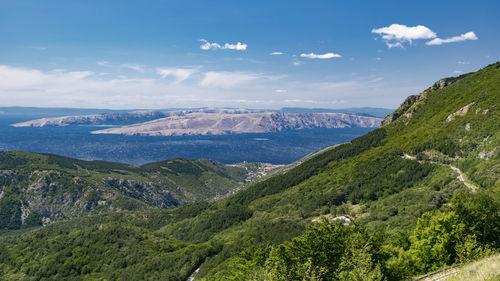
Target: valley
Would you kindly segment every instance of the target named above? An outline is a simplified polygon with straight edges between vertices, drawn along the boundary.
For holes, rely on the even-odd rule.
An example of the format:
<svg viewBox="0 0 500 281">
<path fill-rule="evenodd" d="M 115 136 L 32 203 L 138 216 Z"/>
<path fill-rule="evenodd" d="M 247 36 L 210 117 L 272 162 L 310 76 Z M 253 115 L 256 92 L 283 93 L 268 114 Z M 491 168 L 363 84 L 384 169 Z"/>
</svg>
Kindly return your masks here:
<svg viewBox="0 0 500 281">
<path fill-rule="evenodd" d="M 204 201 L 215 201 L 237 191 L 250 182 L 272 173 L 276 167 L 268 164 L 246 162 L 232 165 L 224 165 L 212 160 L 198 160 L 176 159 L 147 164 L 139 167 L 125 164 L 101 161 L 84 161 L 48 154 L 40 154 L 24 152 L 0 152 L 0 215 L 0 232 L 17 229 L 50 224 L 56 221 L 102 213 L 156 208 L 165 209 L 177 207 L 189 203 Z"/>
<path fill-rule="evenodd" d="M 471 1 L 270 1 L 126 1 L 2 0 L 0 27 L 0 281 L 496 281 L 500 281 L 500 47 L 500 1 L 483 0 Z"/>
<path fill-rule="evenodd" d="M 468 75 L 439 81 L 418 95 L 410 96 L 380 127 L 350 141 L 321 150 L 273 175 L 266 176 L 217 201 L 202 201 L 165 209 L 146 201 L 150 208 L 110 210 L 100 213 L 89 212 L 40 227 L 25 229 L 22 234 L 4 235 L 0 238 L 0 275 L 5 279 L 79 279 L 187 280 L 194 272 L 194 280 L 299 280 L 321 276 L 322 280 L 405 280 L 454 264 L 478 259 L 498 252 L 500 232 L 500 116 L 499 111 L 500 61 Z M 134 168 L 89 162 L 75 162 L 53 156 L 28 155 L 4 154 L 10 159 L 2 162 L 2 170 L 29 169 L 17 180 L 10 180 L 10 172 L 3 173 L 4 190 L 22 189 L 27 185 L 20 181 L 43 177 L 49 192 L 60 192 L 65 185 L 57 182 L 58 177 L 72 181 L 75 177 L 65 177 L 62 171 L 76 170 L 87 173 L 86 181 L 110 174 L 110 178 L 161 180 L 164 174 L 186 173 L 181 177 L 196 180 L 189 192 L 167 191 L 186 202 L 189 195 L 204 191 L 203 195 L 214 198 L 200 183 L 200 173 L 226 174 L 219 180 L 223 184 L 208 190 L 221 190 L 227 181 L 241 182 L 247 176 L 246 169 L 235 167 L 221 167 L 212 162 L 176 160 Z M 157 196 L 143 197 L 118 180 L 98 187 L 123 200 L 134 201 L 128 197 L 151 198 L 149 202 L 155 202 Z M 2 212 L 17 218 L 24 203 L 5 193 L 0 202 L 22 202 L 5 204 Z M 36 163 L 42 163 L 62 172 L 46 176 L 31 172 L 40 170 Z M 328 219 L 346 215 L 355 219 L 348 225 Z M 154 195 L 151 185 L 144 185 L 138 189 Z M 477 192 L 470 192 L 467 182 L 474 183 Z M 207 170 L 199 170 L 203 162 Z M 33 162 L 33 157 L 42 162 Z"/>
</svg>

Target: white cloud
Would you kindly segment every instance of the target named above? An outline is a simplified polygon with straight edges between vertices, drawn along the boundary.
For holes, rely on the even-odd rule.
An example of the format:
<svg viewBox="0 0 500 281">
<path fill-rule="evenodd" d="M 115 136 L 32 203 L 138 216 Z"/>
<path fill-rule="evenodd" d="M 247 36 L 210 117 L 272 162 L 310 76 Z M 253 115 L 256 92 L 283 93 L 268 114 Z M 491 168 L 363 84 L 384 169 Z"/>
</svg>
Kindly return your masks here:
<svg viewBox="0 0 500 281">
<path fill-rule="evenodd" d="M 247 46 L 248 45 L 240 42 L 237 42 L 237 44 L 233 44 L 225 43 L 224 47 L 221 49 L 225 49 L 240 50 L 246 50 Z"/>
<path fill-rule="evenodd" d="M 383 59 L 379 57 L 377 57 L 376 56 L 375 60 L 379 61 Z"/>
<path fill-rule="evenodd" d="M 325 90 L 335 90 L 352 88 L 356 87 L 360 85 L 360 83 L 353 81 L 344 81 L 340 82 L 328 82 L 316 83 L 312 84 L 318 89 Z"/>
<path fill-rule="evenodd" d="M 166 78 L 168 76 L 173 76 L 175 79 L 175 83 L 179 83 L 187 79 L 192 75 L 197 72 L 199 68 L 156 68 L 156 73 L 160 75 L 162 78 Z"/>
<path fill-rule="evenodd" d="M 463 61 L 458 61 L 457 64 L 465 65 L 470 63 L 469 62 Z"/>
<path fill-rule="evenodd" d="M 294 61 L 292 64 L 295 66 L 299 66 L 302 65 L 302 62 L 298 61 Z"/>
<path fill-rule="evenodd" d="M 459 75 L 464 73 L 464 71 L 459 70 L 455 70 L 457 71 L 454 71 L 454 75 L 455 74 Z"/>
<path fill-rule="evenodd" d="M 74 72 L 67 72 L 66 76 L 67 75 L 76 80 L 80 80 L 88 77 L 94 74 L 93 72 L 87 71 L 76 71 Z"/>
<path fill-rule="evenodd" d="M 314 104 L 318 103 L 318 101 L 312 100 L 296 99 L 288 99 L 283 101 L 286 103 L 305 103 Z"/>
<path fill-rule="evenodd" d="M 389 48 L 398 47 L 403 47 L 403 43 L 407 42 L 411 44 L 413 40 L 422 39 L 429 39 L 436 38 L 437 34 L 430 29 L 422 25 L 419 25 L 411 27 L 405 25 L 397 24 L 392 24 L 389 26 L 376 29 L 372 29 L 372 33 L 379 34 L 386 43 Z"/>
<path fill-rule="evenodd" d="M 237 85 L 262 78 L 261 74 L 245 72 L 216 72 L 208 72 L 204 73 L 204 76 L 200 83 L 201 86 L 206 87 L 212 87 L 231 88 Z"/>
<path fill-rule="evenodd" d="M 153 109 L 179 107 L 218 107 L 279 108 L 286 106 L 301 106 L 308 104 L 324 107 L 338 106 L 341 102 L 344 107 L 360 106 L 359 101 L 364 105 L 377 106 L 397 106 L 405 94 L 418 91 L 422 85 L 413 86 L 394 78 L 381 79 L 373 76 L 344 81 L 311 81 L 296 79 L 291 79 L 275 74 L 247 72 L 203 72 L 193 67 L 184 72 L 175 68 L 163 67 L 155 70 L 159 73 L 146 77 L 149 73 L 141 74 L 131 73 L 127 76 L 119 76 L 115 73 L 103 75 L 89 71 L 52 70 L 44 71 L 33 69 L 0 65 L 0 106 L 70 107 L 123 109 L 138 108 L 148 108 Z M 135 78 L 133 74 L 140 75 L 140 78 Z"/>
<path fill-rule="evenodd" d="M 138 72 L 144 73 L 145 72 L 145 68 L 144 70 L 143 66 L 136 64 L 122 64 L 121 66 L 124 68 L 126 68 L 134 70 Z"/>
<path fill-rule="evenodd" d="M 109 62 L 107 61 L 97 61 L 96 64 L 103 67 L 110 66 Z"/>
<path fill-rule="evenodd" d="M 246 44 L 239 42 L 235 43 L 237 44 L 225 43 L 222 47 L 220 44 L 216 43 L 211 43 L 204 39 L 200 39 L 200 41 L 204 43 L 199 47 L 203 50 L 208 50 L 227 49 L 234 50 L 243 51 L 247 49 L 247 44 Z"/>
<path fill-rule="evenodd" d="M 270 55 L 281 55 L 285 54 L 282 52 L 277 51 L 270 53 Z"/>
<path fill-rule="evenodd" d="M 333 53 L 329 52 L 331 53 L 320 54 L 310 53 L 309 54 L 303 53 L 299 56 L 302 57 L 303 57 L 311 59 L 323 59 L 338 58 L 343 57 L 339 54 Z"/>
<path fill-rule="evenodd" d="M 475 34 L 474 32 L 469 32 L 456 36 L 449 38 L 446 39 L 436 38 L 430 41 L 426 42 L 426 45 L 441 45 L 446 43 L 461 42 L 467 40 L 478 40 L 478 38 Z"/>
<path fill-rule="evenodd" d="M 366 81 L 369 83 L 381 82 L 380 81 L 384 80 L 384 77 L 376 77 L 376 78 Z"/>
</svg>

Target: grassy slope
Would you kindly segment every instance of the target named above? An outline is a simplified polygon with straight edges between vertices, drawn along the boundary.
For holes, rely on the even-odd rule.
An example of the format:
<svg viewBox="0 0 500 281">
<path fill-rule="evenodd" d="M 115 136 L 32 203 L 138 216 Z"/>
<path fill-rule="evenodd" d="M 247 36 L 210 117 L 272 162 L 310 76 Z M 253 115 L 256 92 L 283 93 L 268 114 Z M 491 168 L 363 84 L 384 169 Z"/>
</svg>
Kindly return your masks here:
<svg viewBox="0 0 500 281">
<path fill-rule="evenodd" d="M 457 281 L 461 280 L 478 281 L 495 281 L 500 280 L 500 255 L 497 254 L 492 256 L 486 257 L 479 260 L 462 265 L 456 268 L 450 268 L 446 270 L 442 271 L 438 273 L 427 275 L 428 276 L 420 281 L 431 281 L 438 280 Z M 421 278 L 426 276 L 422 276 Z"/>
<path fill-rule="evenodd" d="M 132 236 L 121 239 L 135 247 L 139 243 L 153 243 L 159 239 L 167 239 L 178 248 L 160 249 L 158 253 L 186 262 L 163 264 L 145 270 L 136 270 L 146 279 L 152 276 L 167 276 L 171 280 L 183 280 L 201 264 L 197 278 L 204 277 L 209 280 L 231 276 L 236 268 L 248 267 L 246 256 L 258 255 L 270 246 L 301 234 L 314 217 L 329 214 L 335 215 L 348 213 L 366 223 L 369 229 L 394 233 L 412 229 L 421 213 L 442 207 L 456 190 L 467 190 L 448 165 L 452 164 L 460 168 L 472 182 L 482 189 L 500 185 L 500 134 L 499 101 L 500 93 L 500 64 L 497 63 L 460 79 L 448 87 L 433 91 L 408 109 L 412 113 L 351 142 L 326 151 L 283 173 L 256 184 L 234 195 L 214 203 L 202 203 L 156 213 L 159 220 L 148 220 L 145 212 L 133 213 L 134 219 L 122 218 L 120 227 L 130 227 L 143 234 L 141 242 Z M 68 235 L 63 230 L 76 222 L 69 221 L 0 242 L 0 249 L 9 261 L 0 262 L 0 272 L 38 276 L 44 272 L 41 268 L 47 265 L 47 261 L 27 260 L 27 254 L 17 252 L 18 247 L 30 247 L 34 249 L 46 249 L 48 256 L 55 256 L 51 265 L 61 269 L 69 259 L 76 264 L 55 275 L 61 278 L 86 274 L 77 278 L 92 277 L 106 278 L 112 273 L 116 279 L 126 278 L 128 269 L 139 266 L 145 267 L 156 259 L 149 255 L 125 265 L 96 266 L 83 270 L 85 263 L 72 258 L 57 260 L 58 250 L 50 248 L 51 243 L 36 244 L 37 240 L 62 239 Z M 71 228 L 73 235 L 94 235 L 99 239 L 105 239 L 99 232 L 100 224 L 104 229 L 116 225 L 100 216 L 80 223 L 81 227 Z M 79 255 L 108 264 L 105 257 L 94 252 L 83 254 L 77 251 L 78 244 L 69 242 L 67 249 L 74 252 L 66 256 Z M 467 114 L 450 122 L 445 121 L 448 115 L 475 101 Z M 142 254 L 138 253 L 143 247 L 134 250 L 125 248 L 125 253 L 132 258 Z M 102 246 L 111 252 L 117 245 L 112 243 Z M 405 159 L 402 154 L 416 155 L 417 160 Z M 470 124 L 470 131 L 465 130 L 466 124 Z M 144 214 L 144 220 L 138 219 Z M 480 158 L 484 154 L 489 156 Z"/>
</svg>

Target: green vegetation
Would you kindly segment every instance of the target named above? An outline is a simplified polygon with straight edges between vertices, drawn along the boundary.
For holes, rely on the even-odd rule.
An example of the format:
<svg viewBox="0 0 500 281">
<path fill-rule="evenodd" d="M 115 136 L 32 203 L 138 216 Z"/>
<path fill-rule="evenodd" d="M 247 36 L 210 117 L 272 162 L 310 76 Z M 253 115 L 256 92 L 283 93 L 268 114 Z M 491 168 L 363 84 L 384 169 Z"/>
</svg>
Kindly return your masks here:
<svg viewBox="0 0 500 281">
<path fill-rule="evenodd" d="M 451 264 L 470 261 L 498 251 L 500 247 L 500 114 L 500 62 L 471 74 L 455 79 L 452 85 L 441 88 L 434 86 L 404 106 L 393 122 L 364 136 L 311 157 L 298 166 L 252 185 L 244 190 L 215 202 L 191 204 L 173 209 L 110 213 L 60 222 L 18 235 L 10 235 L 0 239 L 0 270 L 0 275 L 8 279 L 46 280 L 65 279 L 87 280 L 124 279 L 136 272 L 134 279 L 149 279 L 184 280 L 198 268 L 196 280 L 319 280 L 404 280 Z M 318 224 L 312 222 L 322 217 L 331 218 L 340 215 L 349 215 L 357 219 L 349 225 L 326 220 Z M 459 168 L 480 191 L 473 192 L 459 178 L 450 165 Z M 447 121 L 448 117 L 470 104 L 469 110 Z M 97 247 L 85 244 L 87 240 L 79 237 L 88 237 Z M 122 177 L 133 174 L 124 168 Z M 198 173 L 197 168 L 189 168 L 190 173 Z"/>
<path fill-rule="evenodd" d="M 0 152 L 0 231 L 40 226 L 44 222 L 73 218 L 86 215 L 113 211 L 175 207 L 186 203 L 217 199 L 224 196 L 243 185 L 250 173 L 260 169 L 261 164 L 251 163 L 229 166 L 210 160 L 197 160 L 177 159 L 149 164 L 139 167 L 124 164 L 101 161 L 83 161 L 55 155 L 23 152 Z"/>
<path fill-rule="evenodd" d="M 452 276 L 446 280 L 451 281 L 457 281 L 461 280 L 476 281 L 496 281 L 500 280 L 500 255 L 496 255 L 490 257 L 484 258 L 472 263 L 470 263 L 460 267 L 457 269 L 450 272 L 445 272 L 445 274 L 449 274 Z"/>
</svg>

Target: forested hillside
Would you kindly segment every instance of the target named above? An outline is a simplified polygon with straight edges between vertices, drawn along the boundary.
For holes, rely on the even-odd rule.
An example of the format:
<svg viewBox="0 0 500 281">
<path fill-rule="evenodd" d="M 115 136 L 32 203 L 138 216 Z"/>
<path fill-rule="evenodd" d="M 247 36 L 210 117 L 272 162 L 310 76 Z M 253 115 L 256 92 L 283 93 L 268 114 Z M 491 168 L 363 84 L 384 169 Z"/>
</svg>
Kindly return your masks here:
<svg viewBox="0 0 500 281">
<path fill-rule="evenodd" d="M 244 190 L 216 202 L 191 204 L 176 209 L 120 212 L 59 222 L 21 235 L 11 234 L 0 239 L 0 275 L 3 279 L 44 280 L 74 279 L 79 280 L 184 280 L 196 270 L 195 280 L 402 280 L 454 263 L 472 260 L 497 251 L 500 247 L 500 83 L 500 62 L 476 72 L 456 78 L 441 80 L 419 95 L 409 97 L 387 120 L 384 126 L 352 141 L 335 147 L 313 157 L 285 172 L 256 183 Z M 333 218 L 347 214 L 353 219 L 349 224 Z"/>
<path fill-rule="evenodd" d="M 0 152 L 0 232 L 11 229 L 17 229 L 49 224 L 54 221 L 74 218 L 91 214 L 129 210 L 176 207 L 188 203 L 218 199 L 241 187 L 248 179 L 260 177 L 264 165 L 254 163 L 246 163 L 228 166 L 209 160 L 197 160 L 177 159 L 148 164 L 140 167 L 124 164 L 100 161 L 83 161 L 54 155 L 23 152 Z"/>
</svg>

